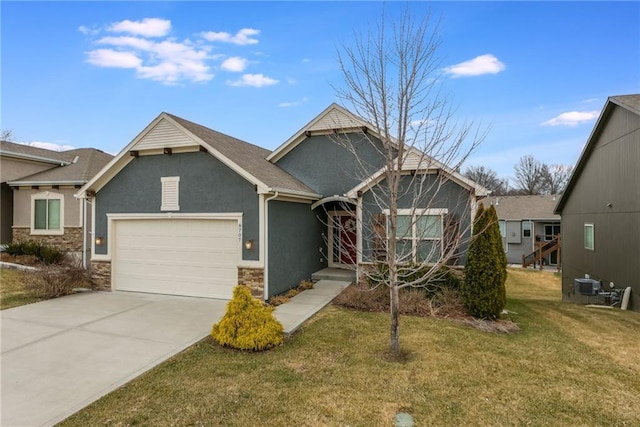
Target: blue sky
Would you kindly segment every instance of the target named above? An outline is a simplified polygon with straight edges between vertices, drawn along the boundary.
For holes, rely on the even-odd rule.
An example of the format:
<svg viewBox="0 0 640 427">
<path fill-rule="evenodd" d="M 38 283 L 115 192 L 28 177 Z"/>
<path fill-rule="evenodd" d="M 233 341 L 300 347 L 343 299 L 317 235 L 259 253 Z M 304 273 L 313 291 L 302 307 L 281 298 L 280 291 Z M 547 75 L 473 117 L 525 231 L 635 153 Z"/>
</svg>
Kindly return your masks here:
<svg viewBox="0 0 640 427">
<path fill-rule="evenodd" d="M 335 50 L 352 42 L 353 32 L 362 32 L 381 21 L 382 2 L 13 2 L 1 1 L 1 129 L 12 130 L 16 141 L 46 143 L 65 148 L 92 146 L 116 154 L 163 110 L 271 150 L 277 147 L 330 104 L 338 100 L 332 87 L 343 84 Z M 490 125 L 489 135 L 468 164 L 489 166 L 503 177 L 513 176 L 513 166 L 522 155 L 530 154 L 547 163 L 575 163 L 608 96 L 640 92 L 640 2 L 411 2 L 411 10 L 422 15 L 429 9 L 441 19 L 443 86 L 459 105 L 457 118 Z M 389 1 L 385 8 L 393 17 L 407 4 Z"/>
</svg>

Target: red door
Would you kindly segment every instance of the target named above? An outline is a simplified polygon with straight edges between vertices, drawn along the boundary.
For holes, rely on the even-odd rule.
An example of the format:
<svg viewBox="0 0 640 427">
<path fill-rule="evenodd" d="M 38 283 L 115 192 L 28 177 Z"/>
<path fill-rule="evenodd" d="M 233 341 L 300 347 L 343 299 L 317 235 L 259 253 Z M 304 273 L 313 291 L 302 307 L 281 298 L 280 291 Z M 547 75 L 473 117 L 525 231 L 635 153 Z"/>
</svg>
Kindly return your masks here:
<svg viewBox="0 0 640 427">
<path fill-rule="evenodd" d="M 357 260 L 356 253 L 356 220 L 354 216 L 348 215 L 339 216 L 340 220 L 339 235 L 339 260 L 340 264 L 351 265 L 355 265 Z"/>
</svg>

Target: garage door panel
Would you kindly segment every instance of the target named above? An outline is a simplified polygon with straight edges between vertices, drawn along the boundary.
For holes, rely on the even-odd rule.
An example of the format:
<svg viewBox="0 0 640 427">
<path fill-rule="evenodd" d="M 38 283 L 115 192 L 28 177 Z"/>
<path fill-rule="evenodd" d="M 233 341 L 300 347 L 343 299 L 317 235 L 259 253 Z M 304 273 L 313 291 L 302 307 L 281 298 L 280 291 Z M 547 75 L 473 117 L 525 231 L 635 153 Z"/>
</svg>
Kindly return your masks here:
<svg viewBox="0 0 640 427">
<path fill-rule="evenodd" d="M 115 235 L 113 251 L 114 273 L 114 289 L 133 291 L 229 299 L 232 295 L 232 290 L 237 282 L 237 266 L 239 258 L 239 243 L 237 233 L 237 220 L 144 219 L 146 220 L 119 220 L 115 222 Z"/>
</svg>

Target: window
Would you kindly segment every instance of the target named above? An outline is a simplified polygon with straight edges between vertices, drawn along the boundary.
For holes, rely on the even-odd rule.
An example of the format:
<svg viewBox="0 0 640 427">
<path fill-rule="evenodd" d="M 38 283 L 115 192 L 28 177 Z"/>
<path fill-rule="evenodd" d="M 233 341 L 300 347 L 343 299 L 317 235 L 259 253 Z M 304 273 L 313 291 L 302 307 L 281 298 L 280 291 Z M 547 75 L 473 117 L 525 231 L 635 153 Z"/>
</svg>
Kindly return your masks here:
<svg viewBox="0 0 640 427">
<path fill-rule="evenodd" d="M 179 185 L 180 177 L 161 177 L 162 188 L 161 211 L 180 211 L 179 202 Z"/>
<path fill-rule="evenodd" d="M 411 211 L 410 209 L 399 209 L 397 218 L 396 247 L 396 252 L 399 262 L 435 262 L 440 258 L 442 249 L 443 221 L 443 215 L 447 213 L 445 209 L 423 209 Z M 388 211 L 384 213 L 388 215 Z"/>
<path fill-rule="evenodd" d="M 522 221 L 522 236 L 527 238 L 531 237 L 531 221 Z"/>
<path fill-rule="evenodd" d="M 504 238 L 506 237 L 506 221 L 502 220 L 499 220 L 499 228 L 501 237 Z"/>
<path fill-rule="evenodd" d="M 57 193 L 46 192 L 42 193 L 31 195 L 31 234 L 42 234 L 46 235 L 63 234 L 64 224 L 63 218 L 64 208 L 64 195 Z"/>
<path fill-rule="evenodd" d="M 591 223 L 585 223 L 584 226 L 584 241 L 585 249 L 590 250 L 594 250 L 594 225 Z"/>
</svg>

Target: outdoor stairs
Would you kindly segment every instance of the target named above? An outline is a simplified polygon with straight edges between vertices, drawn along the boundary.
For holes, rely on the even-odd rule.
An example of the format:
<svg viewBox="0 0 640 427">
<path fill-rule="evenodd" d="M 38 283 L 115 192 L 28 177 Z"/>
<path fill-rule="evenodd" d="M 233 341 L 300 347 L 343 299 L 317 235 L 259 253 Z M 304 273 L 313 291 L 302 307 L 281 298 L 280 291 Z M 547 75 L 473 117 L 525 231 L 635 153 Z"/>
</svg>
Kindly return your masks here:
<svg viewBox="0 0 640 427">
<path fill-rule="evenodd" d="M 335 268 L 325 268 L 312 274 L 312 281 L 317 282 L 315 281 L 325 280 L 347 282 L 354 282 L 356 279 L 356 272 L 352 270 L 343 269 Z"/>
<path fill-rule="evenodd" d="M 529 254 L 522 256 L 522 267 L 525 268 L 533 264 L 534 268 L 538 262 L 541 270 L 543 269 L 543 258 L 550 254 L 554 251 L 558 251 L 558 270 L 560 270 L 560 254 L 561 242 L 560 235 L 557 235 L 553 240 L 540 242 L 536 242 L 536 249 Z"/>
</svg>

